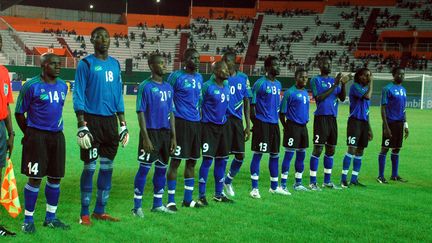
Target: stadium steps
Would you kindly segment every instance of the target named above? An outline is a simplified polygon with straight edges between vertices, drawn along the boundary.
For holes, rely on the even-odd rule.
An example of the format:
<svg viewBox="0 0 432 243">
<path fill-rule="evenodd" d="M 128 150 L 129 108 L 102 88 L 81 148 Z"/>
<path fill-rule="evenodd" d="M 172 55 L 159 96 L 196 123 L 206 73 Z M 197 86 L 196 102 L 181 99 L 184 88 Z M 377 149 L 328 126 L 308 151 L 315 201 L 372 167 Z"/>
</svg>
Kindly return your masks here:
<svg viewBox="0 0 432 243">
<path fill-rule="evenodd" d="M 13 36 L 13 32 L 9 32 L 8 30 L 0 30 L 0 34 L 2 35 L 3 41 L 3 46 L 2 51 L 3 56 L 7 59 L 6 61 L 2 61 L 2 64 L 6 64 L 23 65 L 25 64 L 26 53 L 24 51 L 18 44 Z"/>
</svg>

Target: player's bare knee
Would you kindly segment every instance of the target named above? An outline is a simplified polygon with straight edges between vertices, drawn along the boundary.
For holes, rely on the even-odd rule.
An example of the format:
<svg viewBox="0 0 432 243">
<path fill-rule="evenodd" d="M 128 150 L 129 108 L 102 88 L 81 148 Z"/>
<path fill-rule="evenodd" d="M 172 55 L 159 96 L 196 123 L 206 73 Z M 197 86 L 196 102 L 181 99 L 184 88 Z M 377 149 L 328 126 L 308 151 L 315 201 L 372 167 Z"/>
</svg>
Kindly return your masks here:
<svg viewBox="0 0 432 243">
<path fill-rule="evenodd" d="M 319 157 L 321 155 L 323 148 L 323 146 L 321 145 L 314 145 L 313 151 L 312 154 L 317 157 Z"/>
<path fill-rule="evenodd" d="M 389 150 L 389 148 L 383 147 L 381 148 L 381 152 L 379 153 L 383 154 L 387 154 Z"/>
<path fill-rule="evenodd" d="M 358 156 L 362 156 L 364 151 L 364 148 L 358 147 L 355 152 L 355 155 Z"/>
<path fill-rule="evenodd" d="M 29 178 L 29 181 L 28 181 L 31 186 L 34 187 L 39 187 L 41 183 L 42 180 L 37 178 Z"/>
<path fill-rule="evenodd" d="M 335 153 L 335 146 L 328 146 L 326 145 L 325 149 L 326 147 L 325 154 L 328 156 L 333 156 Z"/>
<path fill-rule="evenodd" d="M 235 154 L 235 157 L 236 159 L 241 161 L 244 160 L 244 156 L 245 157 L 243 153 L 237 153 L 239 154 Z"/>
<path fill-rule="evenodd" d="M 400 150 L 399 148 L 395 149 L 392 149 L 392 153 L 394 154 L 398 154 Z"/>
<path fill-rule="evenodd" d="M 356 155 L 356 149 L 357 151 L 356 147 L 349 146 L 348 149 L 348 154 L 352 155 Z"/>
<path fill-rule="evenodd" d="M 53 178 L 49 177 L 47 179 L 49 183 L 54 184 L 60 184 L 61 179 L 57 178 Z"/>
</svg>

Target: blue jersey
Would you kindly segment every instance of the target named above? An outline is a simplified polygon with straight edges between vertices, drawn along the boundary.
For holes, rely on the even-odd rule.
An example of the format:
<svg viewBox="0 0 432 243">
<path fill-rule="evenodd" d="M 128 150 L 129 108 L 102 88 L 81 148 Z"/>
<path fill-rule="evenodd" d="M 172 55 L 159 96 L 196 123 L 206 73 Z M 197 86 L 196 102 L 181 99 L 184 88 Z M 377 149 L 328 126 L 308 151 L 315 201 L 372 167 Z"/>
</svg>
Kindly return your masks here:
<svg viewBox="0 0 432 243">
<path fill-rule="evenodd" d="M 298 124 L 305 125 L 309 120 L 309 97 L 307 91 L 304 89 L 299 89 L 294 85 L 284 92 L 284 94 L 281 105 L 280 113 L 285 114 L 286 118 L 287 119 Z"/>
<path fill-rule="evenodd" d="M 230 97 L 228 110 L 228 114 L 238 118 L 238 119 L 242 119 L 243 105 L 244 98 L 248 98 L 252 96 L 249 81 L 247 75 L 242 72 L 238 71 L 235 75 L 228 78 L 228 82 L 230 87 Z"/>
<path fill-rule="evenodd" d="M 317 108 L 314 114 L 317 115 L 330 115 L 336 117 L 338 110 L 338 96 L 341 91 L 341 89 L 338 85 L 331 94 L 321 101 L 316 101 Z M 310 82 L 312 93 L 314 98 L 324 93 L 328 90 L 334 85 L 335 79 L 330 76 L 326 78 L 318 75 L 312 78 Z"/>
<path fill-rule="evenodd" d="M 199 107 L 201 95 L 201 90 L 203 82 L 202 74 L 197 73 L 189 74 L 181 69 L 170 74 L 168 78 L 168 82 L 172 85 L 174 92 L 174 116 L 190 121 L 200 121 L 200 107 Z"/>
<path fill-rule="evenodd" d="M 268 80 L 266 77 L 262 77 L 255 82 L 252 89 L 252 94 L 253 94 L 251 103 L 255 105 L 256 118 L 262 121 L 267 123 L 278 124 L 278 116 L 280 105 L 280 100 L 281 84 L 278 80 L 272 81 Z"/>
<path fill-rule="evenodd" d="M 124 103 L 122 93 L 122 83 L 120 66 L 117 60 L 110 56 L 105 60 L 101 60 L 92 55 L 90 55 L 79 62 L 78 67 L 76 71 L 73 98 L 74 110 L 102 116 L 111 116 L 118 112 L 123 113 L 124 111 Z"/>
<path fill-rule="evenodd" d="M 358 119 L 358 120 L 369 121 L 369 114 L 370 100 L 364 97 L 368 90 L 368 86 L 363 86 L 356 82 L 355 82 L 351 85 L 349 93 L 350 107 L 350 113 L 349 117 L 352 117 Z"/>
<path fill-rule="evenodd" d="M 381 105 L 386 105 L 386 116 L 388 123 L 399 121 L 405 121 L 405 117 L 406 95 L 406 90 L 403 86 L 394 84 L 395 83 L 390 83 L 384 87 L 382 91 Z"/>
<path fill-rule="evenodd" d="M 220 125 L 226 123 L 227 119 L 227 112 L 229 104 L 230 94 L 228 81 L 226 79 L 223 83 L 223 87 L 220 87 L 212 77 L 210 80 L 204 83 L 202 91 L 202 119 L 201 121 L 206 123 L 209 122 Z"/>
<path fill-rule="evenodd" d="M 136 108 L 136 112 L 144 112 L 146 124 L 147 129 L 170 129 L 170 113 L 172 112 L 173 102 L 173 90 L 170 84 L 163 82 L 162 84 L 154 82 L 150 77 L 142 82 L 139 86 L 137 95 Z"/>
<path fill-rule="evenodd" d="M 27 126 L 42 130 L 56 132 L 63 130 L 63 120 L 62 116 L 63 108 L 68 89 L 66 84 L 62 79 L 57 79 L 55 84 L 48 84 L 43 81 L 40 76 L 36 76 L 25 83 L 20 92 L 15 110 L 15 113 L 19 113 L 22 114 L 27 113 Z"/>
</svg>

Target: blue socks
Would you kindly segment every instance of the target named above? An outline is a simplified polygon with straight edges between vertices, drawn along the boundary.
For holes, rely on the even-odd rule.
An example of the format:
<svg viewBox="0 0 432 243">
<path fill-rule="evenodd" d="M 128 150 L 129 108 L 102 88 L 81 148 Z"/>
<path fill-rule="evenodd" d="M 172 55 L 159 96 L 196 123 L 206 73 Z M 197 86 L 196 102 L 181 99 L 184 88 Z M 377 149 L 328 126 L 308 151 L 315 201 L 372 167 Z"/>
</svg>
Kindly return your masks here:
<svg viewBox="0 0 432 243">
<path fill-rule="evenodd" d="M 353 155 L 346 153 L 343 160 L 343 167 L 342 172 L 341 181 L 347 181 L 347 175 L 349 171 L 350 166 Z"/>
<path fill-rule="evenodd" d="M 171 203 L 175 203 L 175 196 L 176 184 L 176 180 L 169 180 L 167 181 L 168 197 L 168 204 Z"/>
<path fill-rule="evenodd" d="M 397 177 L 398 175 L 399 156 L 399 154 L 393 153 L 391 154 L 392 168 L 392 177 Z"/>
<path fill-rule="evenodd" d="M 215 184 L 215 196 L 218 197 L 222 196 L 223 187 L 224 177 L 227 161 L 228 158 L 215 158 L 214 174 Z"/>
<path fill-rule="evenodd" d="M 319 161 L 319 157 L 312 155 L 310 159 L 310 184 L 316 184 L 317 182 L 316 176 L 317 174 L 318 167 Z"/>
<path fill-rule="evenodd" d="M 93 177 L 96 167 L 96 162 L 95 160 L 90 162 L 85 164 L 84 163 L 84 167 L 80 180 L 81 202 L 81 216 L 85 215 L 89 215 L 89 207 L 92 195 L 92 187 Z"/>
<path fill-rule="evenodd" d="M 252 188 L 258 188 L 258 183 L 260 167 L 260 161 L 262 157 L 262 154 L 258 153 L 254 153 L 252 159 L 250 167 L 251 178 L 252 184 Z"/>
<path fill-rule="evenodd" d="M 134 208 L 137 209 L 142 207 L 142 198 L 144 189 L 146 182 L 146 178 L 151 167 L 151 163 L 139 163 L 139 168 L 135 177 L 134 182 Z"/>
<path fill-rule="evenodd" d="M 378 157 L 379 169 L 379 177 L 384 177 L 385 166 L 386 160 L 386 154 L 384 154 L 380 153 Z"/>
<path fill-rule="evenodd" d="M 231 184 L 233 179 L 237 174 L 242 166 L 243 160 L 239 160 L 235 158 L 232 161 L 230 169 L 227 175 L 224 180 L 224 183 L 227 184 Z"/>
<path fill-rule="evenodd" d="M 206 183 L 208 176 L 209 170 L 211 166 L 213 159 L 214 158 L 208 157 L 203 157 L 202 163 L 200 167 L 199 176 L 199 198 L 201 198 L 205 197 L 206 191 Z"/>
<path fill-rule="evenodd" d="M 100 160 L 100 167 L 97 182 L 97 187 L 98 189 L 97 194 L 96 205 L 94 211 L 94 213 L 101 214 L 105 213 L 105 207 L 107 203 L 109 197 L 109 193 L 111 189 L 111 184 L 113 168 L 113 161 L 108 159 L 108 158 L 101 157 Z"/>
<path fill-rule="evenodd" d="M 271 189 L 276 190 L 278 185 L 278 166 L 279 154 L 276 154 L 270 153 L 269 164 L 270 177 L 271 185 Z"/>
<path fill-rule="evenodd" d="M 184 181 L 184 197 L 183 201 L 186 203 L 190 203 L 193 199 L 192 199 L 194 187 L 194 178 L 185 178 Z"/>
<path fill-rule="evenodd" d="M 295 176 L 296 185 L 297 183 L 301 184 L 302 182 L 302 176 L 304 169 L 304 161 L 306 153 L 304 149 L 302 149 L 296 151 L 295 170 L 296 171 Z"/>
<path fill-rule="evenodd" d="M 331 176 L 333 164 L 334 160 L 333 161 L 333 156 L 324 155 L 324 183 L 326 183 L 327 184 L 331 182 Z"/>
<path fill-rule="evenodd" d="M 46 215 L 45 219 L 46 221 L 50 221 L 56 218 L 56 214 L 57 206 L 59 201 L 60 189 L 60 184 L 53 184 L 47 181 L 45 189 L 45 194 L 47 203 L 46 206 Z"/>
<path fill-rule="evenodd" d="M 287 187 L 287 183 L 288 175 L 290 167 L 290 163 L 294 155 L 294 149 L 287 149 L 285 152 L 282 164 L 281 173 L 281 184 L 282 188 L 286 188 Z"/>
<path fill-rule="evenodd" d="M 153 178 L 154 191 L 153 204 L 153 208 L 156 208 L 162 206 L 162 198 L 164 193 L 164 189 L 166 180 L 166 175 L 167 165 L 164 164 L 156 161 L 155 166 L 155 170 Z"/>
<path fill-rule="evenodd" d="M 24 188 L 24 201 L 25 209 L 24 216 L 25 214 L 24 223 L 30 223 L 34 222 L 33 217 L 33 216 L 35 209 L 36 202 L 39 190 L 39 187 L 34 187 L 27 183 Z"/>
<path fill-rule="evenodd" d="M 358 179 L 358 175 L 360 171 L 361 165 L 362 156 L 355 156 L 353 162 L 353 169 L 351 179 L 351 183 L 356 182 Z"/>
</svg>

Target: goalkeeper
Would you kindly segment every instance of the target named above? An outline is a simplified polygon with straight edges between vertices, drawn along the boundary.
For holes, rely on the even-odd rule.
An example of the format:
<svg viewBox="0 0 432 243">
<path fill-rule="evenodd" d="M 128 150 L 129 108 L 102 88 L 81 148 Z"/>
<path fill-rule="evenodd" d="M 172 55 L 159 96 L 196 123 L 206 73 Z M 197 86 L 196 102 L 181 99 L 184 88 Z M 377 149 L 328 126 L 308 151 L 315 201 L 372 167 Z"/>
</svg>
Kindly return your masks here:
<svg viewBox="0 0 432 243">
<path fill-rule="evenodd" d="M 75 86 L 73 96 L 73 103 L 78 122 L 78 143 L 81 148 L 81 158 L 84 162 L 84 166 L 80 181 L 81 197 L 81 218 L 80 223 L 83 225 L 91 225 L 89 214 L 89 207 L 92 195 L 92 186 L 93 176 L 96 166 L 96 161 L 100 156 L 100 167 L 97 182 L 97 194 L 96 205 L 92 215 L 92 219 L 108 221 L 118 221 L 120 220 L 104 212 L 109 196 L 114 161 L 120 141 L 123 147 L 127 145 L 129 137 L 124 114 L 124 103 L 122 93 L 122 85 L 120 65 L 116 59 L 108 55 L 108 51 L 110 43 L 110 37 L 108 31 L 102 27 L 98 27 L 91 32 L 91 42 L 94 47 L 94 54 L 88 56 L 79 62 L 75 78 Z M 120 134 L 118 131 L 118 125 L 117 118 L 120 124 Z"/>
</svg>

